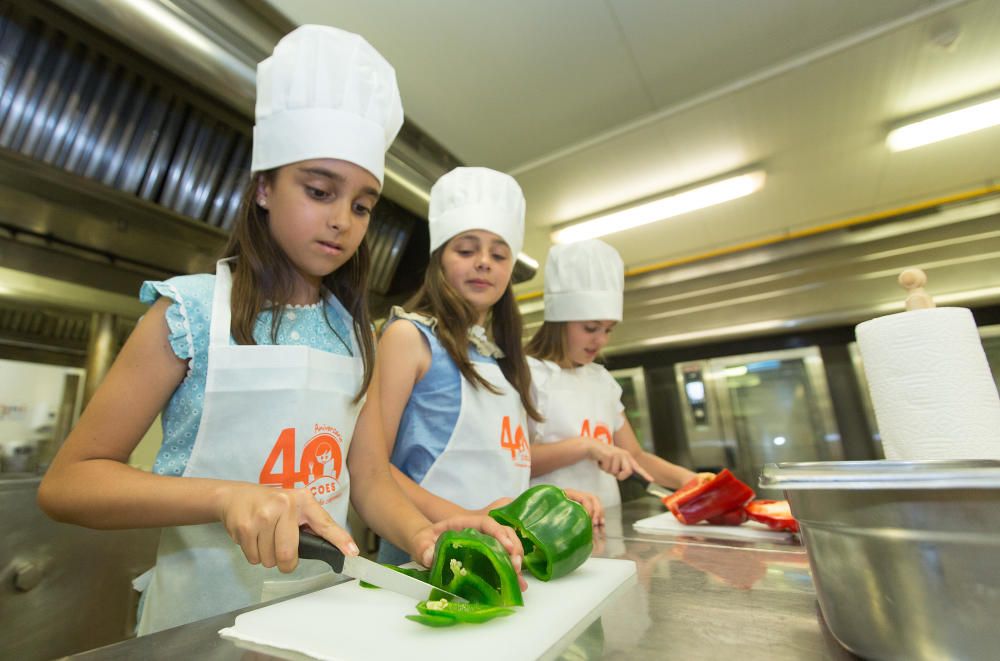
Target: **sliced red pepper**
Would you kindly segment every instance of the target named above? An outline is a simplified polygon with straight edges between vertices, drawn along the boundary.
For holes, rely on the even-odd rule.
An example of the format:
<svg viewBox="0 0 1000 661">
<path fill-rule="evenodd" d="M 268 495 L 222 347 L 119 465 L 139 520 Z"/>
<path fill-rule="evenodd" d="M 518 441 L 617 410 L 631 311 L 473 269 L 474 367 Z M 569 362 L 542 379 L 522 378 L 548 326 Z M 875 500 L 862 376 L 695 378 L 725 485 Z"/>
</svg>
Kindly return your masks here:
<svg viewBox="0 0 1000 661">
<path fill-rule="evenodd" d="M 686 494 L 695 490 L 713 479 L 714 475 L 707 473 L 700 473 L 688 481 L 672 494 L 662 498 L 663 504 L 669 508 L 670 504 Z"/>
<path fill-rule="evenodd" d="M 708 518 L 707 523 L 714 525 L 718 525 L 739 526 L 749 518 L 744 507 L 739 507 L 720 515 Z"/>
<path fill-rule="evenodd" d="M 723 469 L 720 473 L 685 492 L 677 492 L 667 506 L 679 521 L 689 525 L 724 514 L 734 509 L 741 507 L 754 498 L 754 492 L 750 487 L 738 479 L 727 469 Z"/>
<path fill-rule="evenodd" d="M 756 500 L 746 505 L 745 510 L 750 519 L 764 524 L 772 529 L 782 531 L 799 532 L 798 522 L 793 517 L 787 500 Z"/>
</svg>

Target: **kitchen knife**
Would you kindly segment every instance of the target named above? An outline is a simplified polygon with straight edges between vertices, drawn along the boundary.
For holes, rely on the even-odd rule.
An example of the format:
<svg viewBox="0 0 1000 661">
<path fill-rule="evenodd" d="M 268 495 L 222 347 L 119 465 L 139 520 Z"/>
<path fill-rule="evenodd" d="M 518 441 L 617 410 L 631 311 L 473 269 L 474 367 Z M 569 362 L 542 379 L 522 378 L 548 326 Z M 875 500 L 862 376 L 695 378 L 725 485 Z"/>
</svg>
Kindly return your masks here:
<svg viewBox="0 0 1000 661">
<path fill-rule="evenodd" d="M 389 569 L 377 563 L 360 556 L 345 556 L 339 549 L 322 538 L 304 531 L 300 531 L 298 554 L 300 558 L 321 560 L 329 565 L 335 573 L 343 574 L 404 595 L 418 601 L 428 600 L 433 592 L 437 598 L 445 598 L 453 602 L 466 602 L 467 600 L 402 573 Z"/>
<path fill-rule="evenodd" d="M 637 473 L 634 472 L 626 479 L 639 485 L 649 494 L 661 500 L 673 494 L 673 490 L 668 489 L 657 484 L 647 480 Z"/>
</svg>

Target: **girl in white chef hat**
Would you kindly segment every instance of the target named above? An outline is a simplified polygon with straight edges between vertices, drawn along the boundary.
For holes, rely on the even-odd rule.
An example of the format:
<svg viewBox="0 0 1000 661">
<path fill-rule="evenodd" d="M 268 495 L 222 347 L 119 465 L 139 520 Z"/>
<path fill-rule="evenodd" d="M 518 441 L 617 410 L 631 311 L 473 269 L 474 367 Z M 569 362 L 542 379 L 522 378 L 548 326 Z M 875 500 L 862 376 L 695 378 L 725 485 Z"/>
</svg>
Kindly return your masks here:
<svg viewBox="0 0 1000 661">
<path fill-rule="evenodd" d="M 374 345 L 366 298 L 369 256 L 364 237 L 382 186 L 385 151 L 401 127 L 403 116 L 393 68 L 361 37 L 328 26 L 302 26 L 283 38 L 258 69 L 251 181 L 225 253 L 214 273 L 144 283 L 140 297 L 153 306 L 138 324 L 41 484 L 39 502 L 53 518 L 98 528 L 163 527 L 156 563 L 147 588 L 138 631 L 145 634 L 242 607 L 328 580 L 329 567 L 315 560 L 297 562 L 298 530 L 304 524 L 351 556 L 359 551 L 345 527 L 349 496 L 370 526 L 428 564 L 437 535 L 447 527 L 476 527 L 497 537 L 517 559 L 522 551 L 514 533 L 483 516 L 455 517 L 435 527 L 404 497 L 388 470 L 377 398 L 362 406 L 373 369 Z M 161 409 L 165 437 L 151 475 L 127 466 L 128 457 Z"/>
<path fill-rule="evenodd" d="M 545 421 L 530 423 L 533 482 L 587 490 L 597 494 L 605 507 L 621 503 L 617 482 L 636 472 L 647 479 L 676 489 L 696 474 L 643 450 L 625 416 L 621 388 L 605 368 L 595 362 L 616 324 L 623 319 L 624 264 L 613 247 L 596 239 L 554 246 L 548 254 L 544 279 L 544 322 L 527 345 L 535 400 Z"/>
<path fill-rule="evenodd" d="M 511 176 L 483 167 L 460 167 L 441 177 L 432 187 L 429 216 L 431 258 L 423 285 L 404 308 L 394 307 L 381 336 L 371 396 L 378 392 L 395 476 L 408 495 L 431 521 L 467 511 L 485 512 L 498 501 L 516 496 L 530 485 L 531 460 L 526 431 L 528 420 L 539 418 L 530 397 L 530 376 L 521 344 L 522 324 L 511 286 L 512 270 L 523 241 L 525 202 L 520 187 Z M 379 557 L 382 562 L 398 562 L 406 557 L 384 541 Z M 570 494 L 592 510 L 597 499 L 587 494 Z"/>
</svg>

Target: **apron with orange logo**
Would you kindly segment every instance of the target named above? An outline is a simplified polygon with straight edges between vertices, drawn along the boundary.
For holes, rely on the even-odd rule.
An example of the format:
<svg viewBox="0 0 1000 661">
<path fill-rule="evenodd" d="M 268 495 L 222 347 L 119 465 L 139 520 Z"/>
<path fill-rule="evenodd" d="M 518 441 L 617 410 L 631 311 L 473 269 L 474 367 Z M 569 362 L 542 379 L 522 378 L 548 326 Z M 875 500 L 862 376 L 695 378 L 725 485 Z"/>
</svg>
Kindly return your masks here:
<svg viewBox="0 0 1000 661">
<path fill-rule="evenodd" d="M 555 442 L 584 435 L 612 446 L 615 423 L 620 417 L 616 401 L 612 398 L 596 372 L 597 366 L 587 366 L 575 369 L 561 369 L 550 362 L 544 363 L 531 358 L 529 362 L 535 383 L 544 382 L 546 409 L 540 412 L 545 419 L 540 437 L 532 440 L 537 443 Z M 532 484 L 553 484 L 562 488 L 570 488 L 588 492 L 598 496 L 605 507 L 619 505 L 621 501 L 617 479 L 604 471 L 593 460 L 585 459 L 573 464 L 559 468 L 549 473 L 532 478 Z"/>
<path fill-rule="evenodd" d="M 461 379 L 462 398 L 459 416 L 445 450 L 437 458 L 420 483 L 425 489 L 466 509 L 479 509 L 502 497 L 516 497 L 530 485 L 530 451 L 525 433 L 525 412 L 518 393 L 505 378 L 499 365 L 473 361 L 474 368 L 499 390 L 499 395 L 480 387 L 473 387 L 465 378 Z"/>
<path fill-rule="evenodd" d="M 363 364 L 356 341 L 352 341 L 354 357 L 342 356 L 304 346 L 230 345 L 232 277 L 224 259 L 218 263 L 212 310 L 204 407 L 199 430 L 183 476 L 241 481 L 281 488 L 309 488 L 317 500 L 339 525 L 346 528 L 350 482 L 346 462 L 348 450 L 361 404 L 352 401 L 363 379 Z M 220 522 L 164 529 L 139 623 L 139 635 L 194 621 L 330 582 L 332 572 L 324 562 L 304 560 L 291 575 L 249 564 L 239 546 L 231 539 Z"/>
</svg>

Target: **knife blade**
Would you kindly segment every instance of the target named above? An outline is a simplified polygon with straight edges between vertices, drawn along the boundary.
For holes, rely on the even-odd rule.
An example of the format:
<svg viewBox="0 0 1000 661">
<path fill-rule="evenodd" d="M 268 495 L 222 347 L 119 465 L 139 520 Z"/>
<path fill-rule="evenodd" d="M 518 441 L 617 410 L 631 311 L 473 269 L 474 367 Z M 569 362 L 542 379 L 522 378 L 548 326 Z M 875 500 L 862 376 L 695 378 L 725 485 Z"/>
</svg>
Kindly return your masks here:
<svg viewBox="0 0 1000 661">
<path fill-rule="evenodd" d="M 407 596 L 418 601 L 428 600 L 433 592 L 439 598 L 446 598 L 454 602 L 464 602 L 468 600 L 415 578 L 387 568 L 377 563 L 360 556 L 345 556 L 342 551 L 321 537 L 304 531 L 300 531 L 298 554 L 300 558 L 320 560 L 327 563 L 335 573 L 346 575 Z"/>
<path fill-rule="evenodd" d="M 634 472 L 626 479 L 639 485 L 649 494 L 660 499 L 666 498 L 675 492 L 660 485 L 647 480 L 637 473 Z"/>
</svg>

